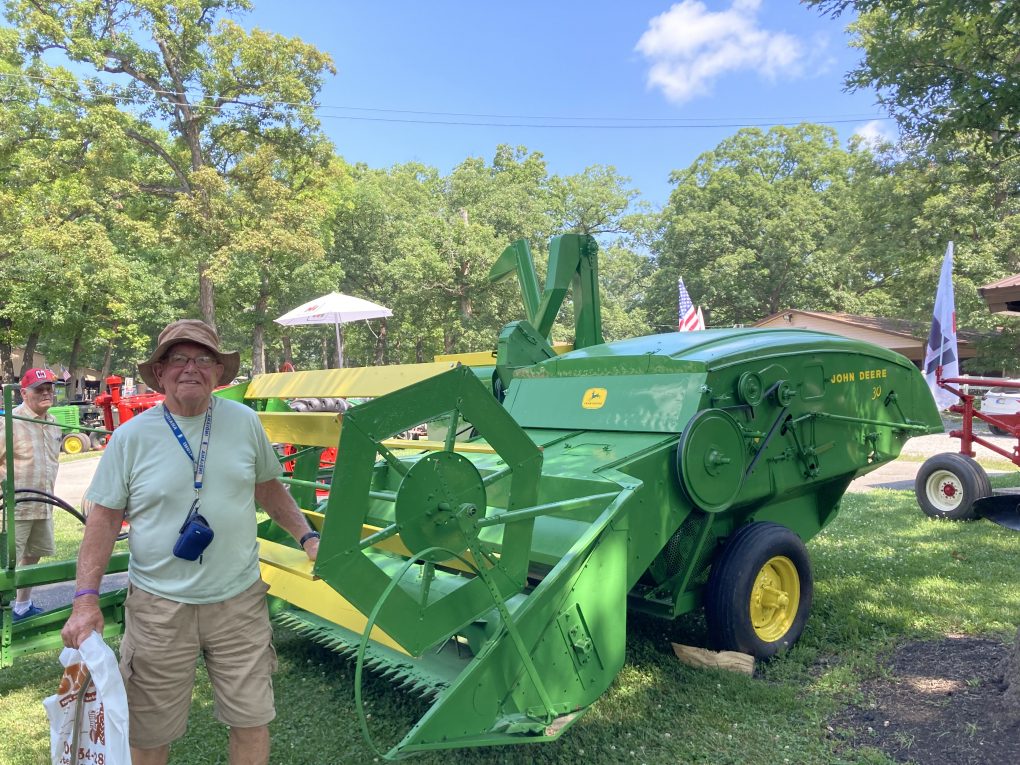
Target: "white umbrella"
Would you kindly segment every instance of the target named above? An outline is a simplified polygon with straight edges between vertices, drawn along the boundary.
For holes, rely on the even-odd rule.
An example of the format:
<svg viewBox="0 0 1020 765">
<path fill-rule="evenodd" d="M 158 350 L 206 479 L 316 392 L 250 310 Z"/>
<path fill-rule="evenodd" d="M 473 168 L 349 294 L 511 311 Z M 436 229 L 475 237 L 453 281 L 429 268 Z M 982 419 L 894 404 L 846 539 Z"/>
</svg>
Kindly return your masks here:
<svg viewBox="0 0 1020 765">
<path fill-rule="evenodd" d="M 335 324 L 339 363 L 343 366 L 343 342 L 341 325 L 347 322 L 392 316 L 392 311 L 385 307 L 360 298 L 336 292 L 332 292 L 302 305 L 275 319 L 276 323 L 289 326 L 300 325 Z"/>
</svg>

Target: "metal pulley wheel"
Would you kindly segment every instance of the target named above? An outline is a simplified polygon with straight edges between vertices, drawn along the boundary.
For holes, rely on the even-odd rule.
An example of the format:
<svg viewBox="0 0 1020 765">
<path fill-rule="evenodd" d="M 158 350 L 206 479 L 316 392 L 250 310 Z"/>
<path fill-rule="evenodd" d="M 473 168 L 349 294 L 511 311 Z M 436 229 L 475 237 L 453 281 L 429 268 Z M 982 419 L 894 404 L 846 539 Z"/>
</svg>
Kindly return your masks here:
<svg viewBox="0 0 1020 765">
<path fill-rule="evenodd" d="M 426 455 L 413 465 L 400 483 L 395 502 L 395 516 L 403 542 L 413 554 L 421 554 L 424 561 L 439 562 L 449 558 L 449 552 L 460 554 L 466 550 L 471 540 L 458 520 L 461 514 L 473 519 L 480 519 L 486 515 L 486 493 L 483 480 L 476 467 L 468 459 L 454 452 L 442 451 Z M 445 552 L 422 553 L 435 548 L 443 548 Z"/>
<path fill-rule="evenodd" d="M 728 509 L 741 490 L 746 466 L 746 451 L 743 430 L 730 414 L 718 409 L 708 409 L 700 412 L 692 418 L 680 438 L 677 454 L 677 469 L 679 480 L 686 494 L 695 505 L 706 512 L 720 512 Z"/>
<path fill-rule="evenodd" d="M 738 396 L 742 402 L 752 407 L 759 405 L 763 399 L 764 387 L 760 375 L 754 372 L 745 372 L 739 376 L 737 387 Z"/>
</svg>

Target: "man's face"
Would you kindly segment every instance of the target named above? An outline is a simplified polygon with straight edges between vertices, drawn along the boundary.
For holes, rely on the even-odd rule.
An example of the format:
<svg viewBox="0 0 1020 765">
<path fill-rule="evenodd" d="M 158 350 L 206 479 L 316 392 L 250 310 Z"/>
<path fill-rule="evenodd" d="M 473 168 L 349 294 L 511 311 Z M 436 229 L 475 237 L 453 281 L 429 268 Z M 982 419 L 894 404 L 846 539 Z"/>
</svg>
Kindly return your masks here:
<svg viewBox="0 0 1020 765">
<path fill-rule="evenodd" d="M 185 409 L 204 408 L 223 370 L 223 366 L 215 353 L 201 345 L 188 342 L 176 344 L 171 347 L 160 361 L 153 365 L 153 370 L 168 399 Z"/>
<path fill-rule="evenodd" d="M 23 399 L 30 409 L 39 415 L 44 415 L 54 403 L 54 387 L 52 383 L 45 383 L 28 388 L 22 388 L 21 391 Z"/>
</svg>

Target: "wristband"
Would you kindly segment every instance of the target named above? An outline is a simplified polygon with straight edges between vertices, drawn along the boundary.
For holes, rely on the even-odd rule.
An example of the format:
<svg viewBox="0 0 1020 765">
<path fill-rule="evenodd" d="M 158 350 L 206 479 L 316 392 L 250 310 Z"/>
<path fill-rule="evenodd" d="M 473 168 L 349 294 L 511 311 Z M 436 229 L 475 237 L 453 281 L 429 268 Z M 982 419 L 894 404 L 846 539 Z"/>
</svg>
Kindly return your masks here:
<svg viewBox="0 0 1020 765">
<path fill-rule="evenodd" d="M 305 543 L 310 539 L 314 538 L 318 539 L 322 537 L 318 531 L 313 530 L 308 532 L 301 537 L 299 541 L 299 545 L 303 548 Z"/>
<path fill-rule="evenodd" d="M 94 595 L 99 596 L 100 592 L 96 589 L 82 589 L 75 592 L 72 599 L 87 595 Z"/>
</svg>

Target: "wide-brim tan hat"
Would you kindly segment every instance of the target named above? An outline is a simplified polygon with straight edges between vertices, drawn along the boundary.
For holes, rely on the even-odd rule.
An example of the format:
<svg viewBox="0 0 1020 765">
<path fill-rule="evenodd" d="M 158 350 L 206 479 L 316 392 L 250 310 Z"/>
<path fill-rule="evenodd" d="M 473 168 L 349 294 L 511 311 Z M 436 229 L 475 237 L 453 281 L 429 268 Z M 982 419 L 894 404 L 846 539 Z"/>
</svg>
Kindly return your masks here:
<svg viewBox="0 0 1020 765">
<path fill-rule="evenodd" d="M 204 346 L 215 353 L 223 367 L 217 386 L 228 385 L 237 375 L 240 363 L 238 351 L 220 351 L 218 334 L 212 327 L 200 320 L 183 319 L 170 323 L 159 335 L 156 348 L 147 360 L 138 364 L 139 375 L 149 388 L 161 393 L 165 392 L 159 384 L 152 366 L 161 360 L 169 348 L 176 344 L 189 342 Z"/>
</svg>

